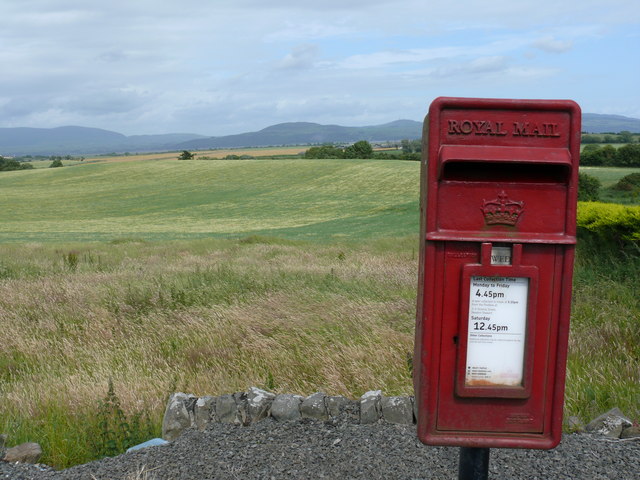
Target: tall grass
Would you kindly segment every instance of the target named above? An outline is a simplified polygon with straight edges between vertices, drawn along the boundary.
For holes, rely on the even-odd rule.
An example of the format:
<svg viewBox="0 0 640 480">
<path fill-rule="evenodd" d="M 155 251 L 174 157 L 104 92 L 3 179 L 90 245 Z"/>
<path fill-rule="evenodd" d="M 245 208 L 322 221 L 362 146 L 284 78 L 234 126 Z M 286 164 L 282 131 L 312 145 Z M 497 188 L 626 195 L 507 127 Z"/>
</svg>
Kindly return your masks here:
<svg viewBox="0 0 640 480">
<path fill-rule="evenodd" d="M 150 415 L 158 430 L 167 396 L 176 389 L 202 395 L 245 390 L 253 384 L 280 392 L 311 393 L 318 390 L 355 397 L 376 386 L 391 394 L 411 393 L 411 384 L 407 356 L 412 351 L 416 266 L 411 260 L 413 240 L 397 240 L 391 249 L 374 243 L 356 248 L 347 244 L 324 246 L 250 238 L 244 241 L 204 241 L 159 244 L 129 243 L 58 247 L 32 245 L 0 249 L 0 258 L 6 272 L 0 283 L 0 316 L 3 326 L 0 332 L 0 430 L 9 434 L 12 442 L 39 441 L 45 452 L 45 462 L 61 467 L 87 461 L 96 455 L 89 440 L 101 433 L 96 413 L 112 379 L 120 408 L 130 417 L 142 413 Z M 77 261 L 69 268 L 69 251 L 76 251 Z"/>
<path fill-rule="evenodd" d="M 207 240 L 158 243 L 132 242 L 58 246 L 34 245 L 0 247 L 0 431 L 10 435 L 11 442 L 34 441 L 42 443 L 46 462 L 59 467 L 85 462 L 111 450 L 96 450 L 94 438 L 109 436 L 124 421 L 149 416 L 152 426 L 145 431 L 151 436 L 158 434 L 167 395 L 178 390 L 201 395 L 214 395 L 244 390 L 253 385 L 276 391 L 309 394 L 317 390 L 354 397 L 376 387 L 391 395 L 413 393 L 408 359 L 412 353 L 417 271 L 416 241 L 411 237 L 354 243 L 319 244 L 255 237 L 238 240 Z M 635 281 L 640 263 L 637 255 L 626 258 L 580 251 L 576 268 L 566 403 L 566 413 L 587 420 L 615 405 L 633 418 L 639 419 L 640 323 Z M 104 398 L 110 398 L 117 424 L 104 431 Z M 111 381 L 117 402 L 107 395 Z"/>
<path fill-rule="evenodd" d="M 608 249 L 585 240 L 579 251 L 575 271 L 572 320 L 570 337 L 566 403 L 566 410 L 586 421 L 613 407 L 618 407 L 636 421 L 640 420 L 640 299 L 638 295 L 638 274 L 640 270 L 640 250 L 632 245 L 627 251 L 618 251 L 613 247 Z"/>
</svg>

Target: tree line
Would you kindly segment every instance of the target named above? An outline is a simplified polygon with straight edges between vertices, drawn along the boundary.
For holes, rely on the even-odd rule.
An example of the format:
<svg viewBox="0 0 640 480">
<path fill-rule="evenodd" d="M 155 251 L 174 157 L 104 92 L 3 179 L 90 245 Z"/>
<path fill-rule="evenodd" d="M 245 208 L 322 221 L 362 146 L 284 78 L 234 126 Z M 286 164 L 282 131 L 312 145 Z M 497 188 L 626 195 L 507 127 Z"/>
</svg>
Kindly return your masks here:
<svg viewBox="0 0 640 480">
<path fill-rule="evenodd" d="M 34 168 L 33 164 L 28 161 L 21 160 L 16 158 L 7 158 L 0 155 L 0 171 L 6 171 L 25 170 Z M 67 157 L 55 156 L 48 157 L 53 161 L 49 166 L 51 168 L 62 167 L 64 166 L 62 162 L 63 158 L 67 159 Z M 80 160 L 84 160 L 83 156 Z"/>
<path fill-rule="evenodd" d="M 602 166 L 625 167 L 640 167 L 640 144 L 634 143 L 630 143 L 618 148 L 608 145 L 602 146 L 595 144 L 591 144 L 585 145 L 581 153 L 580 164 L 584 166 Z"/>
<path fill-rule="evenodd" d="M 367 140 L 362 140 L 346 147 L 341 147 L 329 144 L 325 145 L 312 147 L 305 151 L 304 158 L 311 159 L 383 159 L 420 160 L 420 152 L 411 150 L 409 139 L 401 142 L 403 148 L 401 153 L 391 152 L 374 152 L 373 148 Z M 405 142 L 406 142 L 407 147 L 405 150 Z"/>
<path fill-rule="evenodd" d="M 628 131 L 622 131 L 618 133 L 590 134 L 583 134 L 581 138 L 581 143 L 586 144 L 596 144 L 600 143 L 604 144 L 619 143 L 634 143 L 634 134 Z M 635 137 L 639 136 L 636 133 Z"/>
<path fill-rule="evenodd" d="M 6 171 L 21 170 L 30 169 L 34 168 L 31 163 L 21 162 L 15 159 L 11 158 L 7 158 L 0 156 L 0 171 Z"/>
</svg>

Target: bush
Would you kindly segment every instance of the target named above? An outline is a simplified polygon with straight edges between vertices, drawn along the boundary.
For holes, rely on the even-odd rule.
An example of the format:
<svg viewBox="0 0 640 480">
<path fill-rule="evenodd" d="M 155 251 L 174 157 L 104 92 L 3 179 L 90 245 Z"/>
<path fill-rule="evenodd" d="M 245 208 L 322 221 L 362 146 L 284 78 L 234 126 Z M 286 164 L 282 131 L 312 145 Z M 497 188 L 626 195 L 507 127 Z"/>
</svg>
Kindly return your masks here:
<svg viewBox="0 0 640 480">
<path fill-rule="evenodd" d="M 579 173 L 578 201 L 599 201 L 599 190 L 601 186 L 600 181 L 596 178 L 587 174 L 583 173 Z"/>
<path fill-rule="evenodd" d="M 616 155 L 616 166 L 635 167 L 640 167 L 640 144 L 628 144 L 619 148 Z"/>
<path fill-rule="evenodd" d="M 49 168 L 57 168 L 62 167 L 64 166 L 61 160 L 62 159 L 55 159 L 49 166 Z"/>
<path fill-rule="evenodd" d="M 5 158 L 0 155 L 0 171 L 8 171 L 17 170 L 32 169 L 34 168 L 32 164 L 24 162 L 19 161 L 11 158 Z"/>
<path fill-rule="evenodd" d="M 632 173 L 620 179 L 612 188 L 616 190 L 627 191 L 635 191 L 640 189 L 640 173 Z"/>
<path fill-rule="evenodd" d="M 304 158 L 311 159 L 317 159 L 340 158 L 344 158 L 344 154 L 343 150 L 337 147 L 330 145 L 322 145 L 324 146 L 312 147 L 305 152 Z"/>
<path fill-rule="evenodd" d="M 596 202 L 581 202 L 578 206 L 577 224 L 578 236 L 584 239 L 596 240 L 600 243 L 612 244 L 618 247 L 626 247 L 631 245 L 640 246 L 640 207 L 629 207 L 617 204 L 608 204 Z"/>
<path fill-rule="evenodd" d="M 640 167 L 640 144 L 630 143 L 617 149 L 610 145 L 601 146 L 593 144 L 586 145 L 583 149 L 580 156 L 580 164 L 586 166 L 595 166 L 602 165 L 609 166 L 632 167 Z"/>
<path fill-rule="evenodd" d="M 365 140 L 361 140 L 345 148 L 344 153 L 344 158 L 357 158 L 364 159 L 373 158 L 373 149 L 369 142 Z"/>
<path fill-rule="evenodd" d="M 324 145 L 310 148 L 304 153 L 304 158 L 313 159 L 346 158 L 354 158 L 363 159 L 374 158 L 374 153 L 371 144 L 367 141 L 361 140 L 343 149 L 330 145 Z"/>
<path fill-rule="evenodd" d="M 113 382 L 109 379 L 107 396 L 100 402 L 96 417 L 99 434 L 94 437 L 92 443 L 93 453 L 97 459 L 104 456 L 115 456 L 125 452 L 128 448 L 132 447 L 153 437 L 154 427 L 149 415 L 145 410 L 129 416 L 122 410 L 119 399 L 114 390 Z"/>
<path fill-rule="evenodd" d="M 601 138 L 599 136 L 588 134 L 583 134 L 581 137 L 581 143 L 584 144 L 596 144 L 601 142 Z"/>
</svg>

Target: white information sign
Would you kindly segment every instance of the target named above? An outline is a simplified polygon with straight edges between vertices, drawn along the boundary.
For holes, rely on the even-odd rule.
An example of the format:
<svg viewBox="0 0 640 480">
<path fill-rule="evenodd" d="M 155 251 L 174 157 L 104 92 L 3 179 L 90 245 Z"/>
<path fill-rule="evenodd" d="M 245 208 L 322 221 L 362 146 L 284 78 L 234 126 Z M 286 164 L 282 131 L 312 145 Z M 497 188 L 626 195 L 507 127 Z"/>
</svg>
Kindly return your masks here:
<svg viewBox="0 0 640 480">
<path fill-rule="evenodd" d="M 469 386 L 522 386 L 527 317 L 527 306 L 529 279 L 518 277 L 494 277 L 472 276 L 470 284 L 467 349 L 465 384 Z"/>
</svg>

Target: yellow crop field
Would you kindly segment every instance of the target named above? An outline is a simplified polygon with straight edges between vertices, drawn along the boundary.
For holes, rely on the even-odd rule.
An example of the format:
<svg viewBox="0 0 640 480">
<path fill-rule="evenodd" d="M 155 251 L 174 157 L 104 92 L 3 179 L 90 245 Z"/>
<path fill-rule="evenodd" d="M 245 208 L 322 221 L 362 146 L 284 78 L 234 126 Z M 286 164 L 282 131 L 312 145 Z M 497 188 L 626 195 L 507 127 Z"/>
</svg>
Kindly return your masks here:
<svg viewBox="0 0 640 480">
<path fill-rule="evenodd" d="M 247 155 L 255 157 L 268 156 L 285 156 L 303 154 L 307 148 L 303 146 L 293 146 L 291 147 L 276 147 L 254 148 L 228 149 L 220 149 L 200 151 L 194 151 L 196 158 L 221 159 L 229 155 L 235 155 L 240 156 Z M 181 152 L 164 152 L 162 153 L 134 154 L 113 156 L 99 156 L 86 158 L 84 162 L 122 162 L 137 161 L 160 160 L 176 159 Z"/>
</svg>

